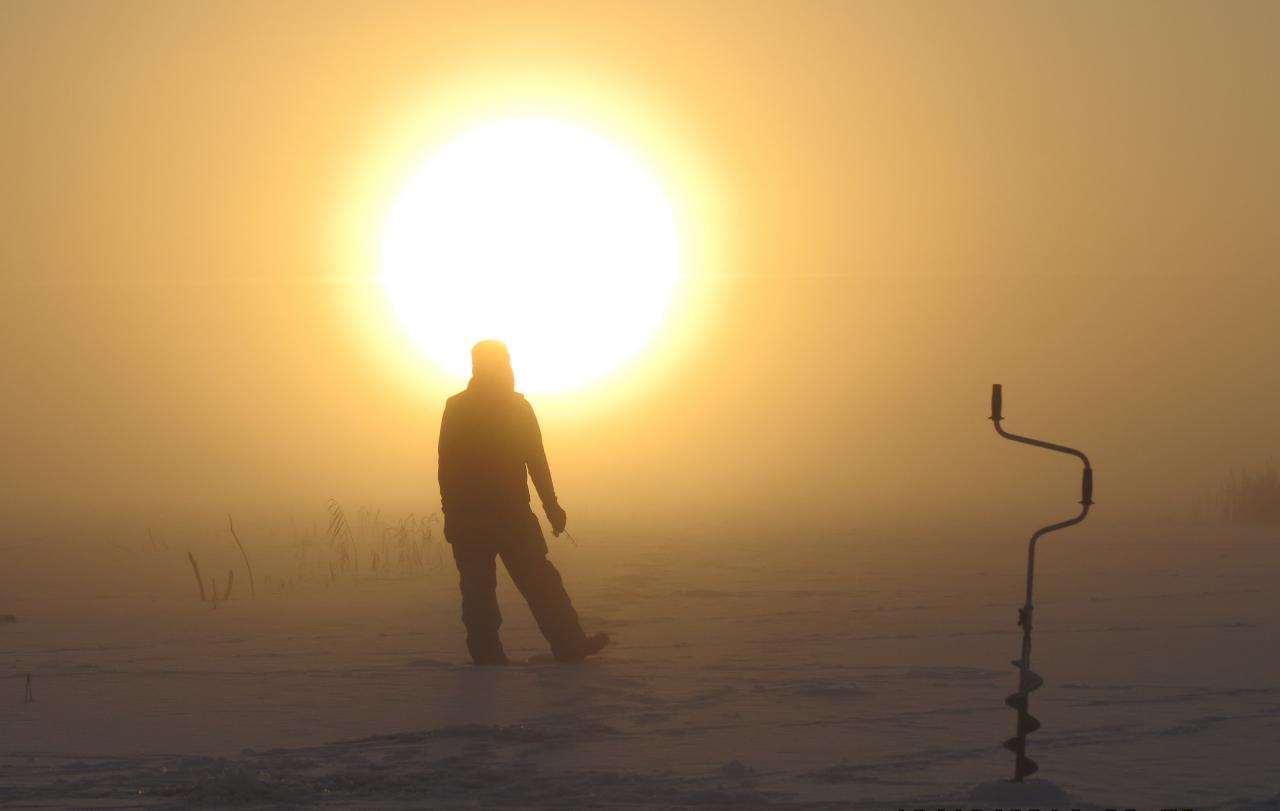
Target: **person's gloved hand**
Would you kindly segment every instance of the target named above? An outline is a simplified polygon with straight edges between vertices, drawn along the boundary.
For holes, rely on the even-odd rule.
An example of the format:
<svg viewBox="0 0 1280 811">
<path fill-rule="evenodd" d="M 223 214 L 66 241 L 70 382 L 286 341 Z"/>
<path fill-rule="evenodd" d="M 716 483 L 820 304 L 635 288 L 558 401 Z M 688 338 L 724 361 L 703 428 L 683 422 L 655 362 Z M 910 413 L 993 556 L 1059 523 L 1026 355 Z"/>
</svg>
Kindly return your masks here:
<svg viewBox="0 0 1280 811">
<path fill-rule="evenodd" d="M 552 528 L 554 536 L 558 536 L 565 531 L 567 521 L 567 517 L 566 513 L 556 500 L 543 504 L 545 514 Z"/>
</svg>

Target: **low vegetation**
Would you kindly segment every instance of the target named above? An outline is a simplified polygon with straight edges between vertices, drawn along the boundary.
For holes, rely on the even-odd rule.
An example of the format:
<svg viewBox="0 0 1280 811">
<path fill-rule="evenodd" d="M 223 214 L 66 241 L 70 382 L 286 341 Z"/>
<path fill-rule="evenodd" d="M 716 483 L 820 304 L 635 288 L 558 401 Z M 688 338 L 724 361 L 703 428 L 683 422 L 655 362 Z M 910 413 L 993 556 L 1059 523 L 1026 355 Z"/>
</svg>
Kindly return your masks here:
<svg viewBox="0 0 1280 811">
<path fill-rule="evenodd" d="M 322 585 L 326 588 L 372 580 L 405 579 L 423 576 L 441 568 L 445 563 L 444 544 L 438 537 L 438 517 L 435 513 L 422 516 L 413 514 L 394 520 L 384 518 L 381 512 L 362 508 L 350 516 L 337 500 L 331 499 L 326 505 L 327 521 L 322 529 L 314 524 L 309 532 L 299 531 L 295 522 L 291 544 L 267 544 L 267 550 L 276 549 L 263 580 L 264 587 L 281 590 L 304 584 Z M 187 557 L 197 585 L 199 599 L 216 605 L 231 598 L 236 570 L 229 571 L 224 589 L 219 589 L 216 579 L 204 580 L 194 553 L 187 551 Z M 247 547 L 254 539 L 247 534 L 243 540 L 228 514 L 228 530 L 248 579 L 248 597 L 256 598 L 256 583 Z"/>
<path fill-rule="evenodd" d="M 1253 524 L 1280 524 L 1280 476 L 1274 466 L 1270 466 L 1259 472 L 1244 471 L 1231 473 L 1223 489 L 1221 501 L 1221 512 L 1224 519 L 1232 523 Z"/>
</svg>

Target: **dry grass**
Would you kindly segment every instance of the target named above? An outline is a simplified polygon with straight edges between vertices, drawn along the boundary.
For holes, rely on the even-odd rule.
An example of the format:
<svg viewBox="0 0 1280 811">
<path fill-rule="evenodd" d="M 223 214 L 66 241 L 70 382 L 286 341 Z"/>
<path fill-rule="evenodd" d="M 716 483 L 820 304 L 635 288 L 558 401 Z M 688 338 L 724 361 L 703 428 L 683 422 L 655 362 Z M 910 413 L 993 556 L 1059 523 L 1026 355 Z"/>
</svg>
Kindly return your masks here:
<svg viewBox="0 0 1280 811">
<path fill-rule="evenodd" d="M 244 546 L 235 530 L 232 516 L 228 512 L 228 524 L 230 532 L 239 550 L 246 567 L 248 573 L 250 586 L 251 598 L 256 600 L 256 590 L 255 581 L 251 564 Z M 230 591 L 230 583 L 228 589 L 228 595 Z"/>
<path fill-rule="evenodd" d="M 1242 471 L 1238 474 L 1233 471 L 1223 489 L 1221 508 L 1223 517 L 1229 522 L 1248 524 L 1280 524 L 1280 476 L 1274 466 L 1269 466 L 1260 472 Z"/>
<path fill-rule="evenodd" d="M 335 499 L 329 499 L 325 505 L 326 521 L 313 523 L 309 531 L 300 528 L 297 520 L 293 522 L 291 541 L 272 543 L 269 537 L 255 552 L 264 585 L 279 590 L 311 584 L 331 588 L 377 580 L 399 580 L 423 577 L 442 569 L 446 561 L 445 544 L 439 536 L 439 520 L 436 514 L 388 519 L 379 511 L 363 508 L 350 513 Z M 187 556 L 203 601 L 216 605 L 230 600 L 235 580 L 235 567 L 230 570 L 223 584 L 218 584 L 216 578 L 204 579 L 195 555 L 188 550 Z M 255 600 L 257 579 L 247 548 L 229 513 L 226 525 L 247 574 L 250 598 Z M 153 549 L 156 541 L 149 536 Z"/>
<path fill-rule="evenodd" d="M 202 578 L 198 564 L 192 553 L 188 550 L 188 558 L 192 567 L 198 586 L 200 595 L 200 599 L 203 603 L 206 599 L 206 594 Z"/>
</svg>

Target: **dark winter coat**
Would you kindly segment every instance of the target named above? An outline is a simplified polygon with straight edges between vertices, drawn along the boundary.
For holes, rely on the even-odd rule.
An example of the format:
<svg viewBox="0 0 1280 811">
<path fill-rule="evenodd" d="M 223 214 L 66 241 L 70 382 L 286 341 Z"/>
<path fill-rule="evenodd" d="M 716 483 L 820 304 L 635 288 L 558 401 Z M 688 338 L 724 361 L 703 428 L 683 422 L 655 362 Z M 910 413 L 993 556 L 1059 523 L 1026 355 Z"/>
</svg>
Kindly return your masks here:
<svg viewBox="0 0 1280 811">
<path fill-rule="evenodd" d="M 543 505 L 555 502 L 556 497 L 538 423 L 532 407 L 524 397 L 507 386 L 481 383 L 474 379 L 466 390 L 447 399 L 440 430 L 438 474 L 447 541 L 469 543 L 528 531 L 530 522 L 541 539 L 541 532 L 529 506 L 528 478 L 532 478 Z"/>
</svg>

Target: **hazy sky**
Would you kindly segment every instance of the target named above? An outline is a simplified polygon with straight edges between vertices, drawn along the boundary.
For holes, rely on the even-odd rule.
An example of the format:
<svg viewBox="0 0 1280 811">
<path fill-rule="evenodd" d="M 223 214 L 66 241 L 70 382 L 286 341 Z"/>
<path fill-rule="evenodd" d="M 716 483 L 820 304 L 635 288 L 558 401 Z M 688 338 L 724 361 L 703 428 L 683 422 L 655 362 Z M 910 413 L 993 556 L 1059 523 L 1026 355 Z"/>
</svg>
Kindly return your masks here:
<svg viewBox="0 0 1280 811">
<path fill-rule="evenodd" d="M 1280 396 L 1280 3 L 386 3 L 0 2 L 0 357 L 4 508 L 12 533 L 103 519 L 144 525 L 161 517 L 318 512 L 328 497 L 400 511 L 436 509 L 435 442 L 445 385 L 424 364 L 412 385 L 353 322 L 351 301 L 375 301 L 370 268 L 354 267 L 343 246 L 381 206 L 420 134 L 489 111 L 580 108 L 660 163 L 687 164 L 722 207 L 715 234 L 723 260 L 689 269 L 719 279 L 706 330 L 667 370 L 604 404 L 535 398 L 564 505 L 586 526 L 826 528 L 975 521 L 989 514 L 1069 508 L 1077 474 L 1072 462 L 998 441 L 985 419 L 990 383 L 1005 383 L 1008 428 L 1083 446 L 1098 467 L 1098 516 L 1183 515 L 1232 470 L 1277 460 Z"/>
</svg>

